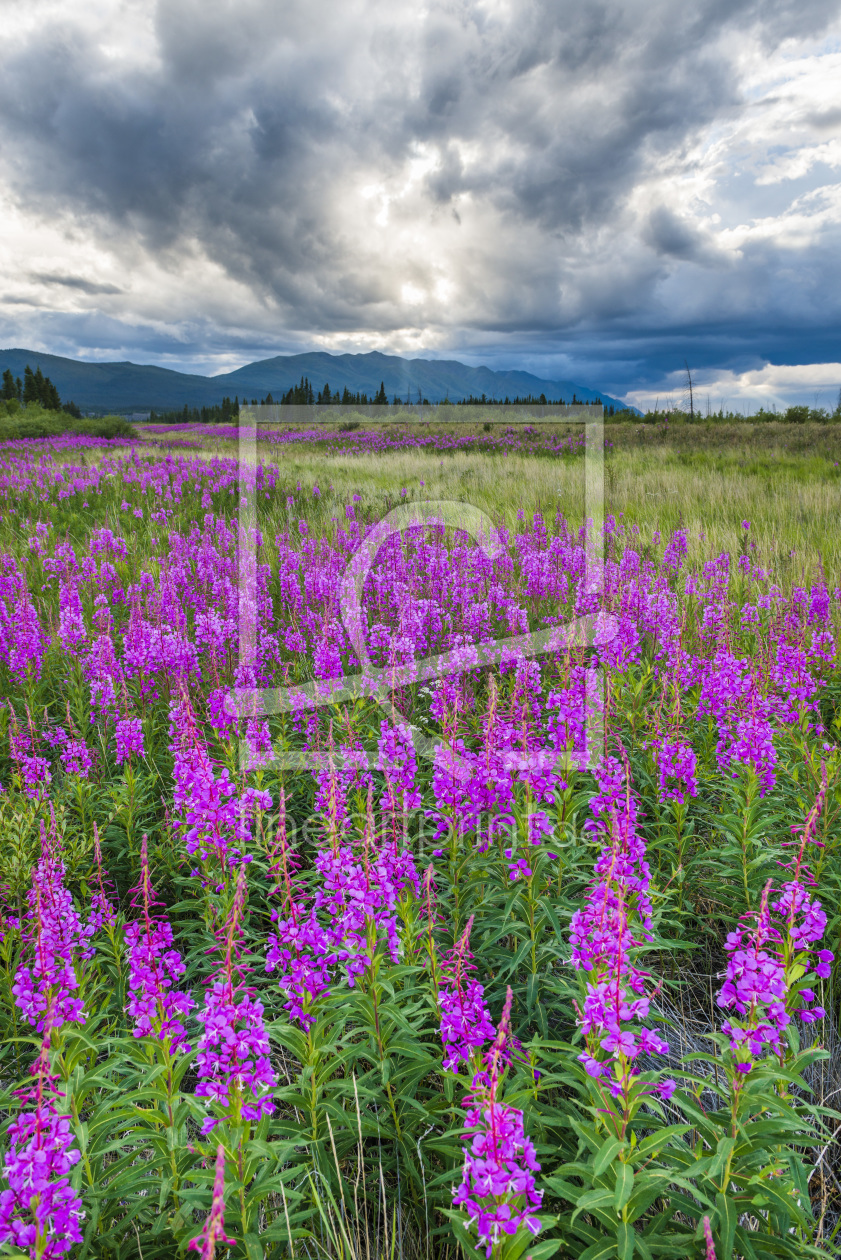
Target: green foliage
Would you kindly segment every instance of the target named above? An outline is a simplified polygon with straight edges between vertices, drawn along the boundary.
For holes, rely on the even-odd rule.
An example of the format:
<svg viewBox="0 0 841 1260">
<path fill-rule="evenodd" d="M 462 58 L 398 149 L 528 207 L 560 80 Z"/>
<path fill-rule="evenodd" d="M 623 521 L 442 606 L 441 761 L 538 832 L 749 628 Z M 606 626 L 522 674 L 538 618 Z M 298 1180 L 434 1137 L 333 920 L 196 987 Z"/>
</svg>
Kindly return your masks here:
<svg viewBox="0 0 841 1260">
<path fill-rule="evenodd" d="M 0 404 L 0 442 L 22 439 L 33 439 L 55 437 L 64 434 L 74 434 L 107 438 L 130 437 L 136 436 L 135 428 L 121 417 L 109 416 L 98 418 L 78 418 L 65 410 L 47 409 L 36 403 L 31 403 L 22 409 L 16 398 Z"/>
</svg>

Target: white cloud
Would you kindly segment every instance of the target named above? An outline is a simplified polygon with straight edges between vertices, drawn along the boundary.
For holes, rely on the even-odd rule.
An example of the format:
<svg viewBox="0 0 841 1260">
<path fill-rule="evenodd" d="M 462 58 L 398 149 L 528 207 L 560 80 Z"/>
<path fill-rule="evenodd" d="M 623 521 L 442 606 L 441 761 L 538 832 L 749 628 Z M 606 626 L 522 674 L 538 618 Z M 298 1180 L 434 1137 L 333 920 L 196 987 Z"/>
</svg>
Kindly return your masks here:
<svg viewBox="0 0 841 1260">
<path fill-rule="evenodd" d="M 751 414 L 759 408 L 784 410 L 787 406 L 803 402 L 832 411 L 838 402 L 841 385 L 841 362 L 798 365 L 765 365 L 761 368 L 740 373 L 712 369 L 695 376 L 694 383 L 695 408 L 704 415 L 707 411 L 730 410 Z M 641 409 L 658 407 L 662 410 L 686 406 L 686 376 L 677 372 L 664 379 L 656 389 L 632 390 L 627 393 L 628 400 Z"/>
</svg>

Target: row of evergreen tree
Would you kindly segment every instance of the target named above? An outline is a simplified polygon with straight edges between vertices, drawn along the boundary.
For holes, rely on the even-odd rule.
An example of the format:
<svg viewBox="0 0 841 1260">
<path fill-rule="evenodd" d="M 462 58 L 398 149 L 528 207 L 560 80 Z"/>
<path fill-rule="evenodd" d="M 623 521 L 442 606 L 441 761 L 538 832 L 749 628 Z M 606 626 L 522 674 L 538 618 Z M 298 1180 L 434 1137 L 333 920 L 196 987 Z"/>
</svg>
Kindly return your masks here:
<svg viewBox="0 0 841 1260">
<path fill-rule="evenodd" d="M 227 395 L 220 404 L 191 409 L 186 403 L 182 410 L 158 411 L 152 410 L 149 417 L 150 423 L 174 424 L 189 423 L 193 424 L 230 423 L 238 420 L 240 408 L 238 396 L 232 401 Z"/>
<path fill-rule="evenodd" d="M 281 396 L 279 405 L 294 405 L 389 406 L 389 400 L 382 380 L 378 391 L 369 398 L 366 391 L 352 392 L 346 385 L 340 394 L 338 388 L 332 392 L 328 383 L 316 394 L 312 384 L 306 376 L 302 376 L 300 383 L 294 386 Z M 428 399 L 422 397 L 421 391 L 417 390 L 417 399 L 413 401 L 408 391 L 405 401 L 394 395 L 391 403 L 394 407 L 418 405 L 430 405 Z M 270 392 L 265 399 L 260 400 L 261 405 L 271 405 L 276 402 Z M 258 400 L 252 399 L 252 404 L 256 405 Z"/>
<path fill-rule="evenodd" d="M 58 389 L 48 376 L 44 375 L 39 365 L 34 373 L 28 363 L 25 368 L 23 381 L 18 377 L 14 377 L 10 369 L 3 371 L 1 399 L 6 402 L 16 400 L 24 406 L 31 404 L 39 405 L 46 410 L 62 411 L 76 418 L 81 418 L 81 411 L 73 401 L 62 404 Z"/>
<path fill-rule="evenodd" d="M 369 399 L 365 392 L 352 393 L 346 386 L 341 394 L 336 390 L 331 392 L 328 382 L 316 396 L 312 383 L 303 375 L 300 383 L 281 396 L 280 405 L 322 405 L 331 403 L 335 405 L 388 406 L 389 400 L 382 380 L 378 392 Z M 543 393 L 539 397 L 532 395 L 504 399 L 488 398 L 484 392 L 480 397 L 471 395 L 458 401 L 460 405 L 566 406 L 565 399 L 549 400 Z M 430 406 L 429 400 L 422 396 L 422 392 L 418 387 L 416 398 L 412 398 L 411 390 L 407 390 L 406 398 L 402 399 L 395 394 L 390 405 L 395 407 Z M 260 400 L 261 405 L 272 405 L 275 401 L 270 392 L 267 397 Z M 571 405 L 582 405 L 583 400 L 578 400 L 574 393 Z M 601 400 L 597 398 L 591 405 L 602 405 Z M 251 399 L 252 405 L 257 405 L 257 399 Z M 450 403 L 448 397 L 443 402 Z"/>
<path fill-rule="evenodd" d="M 341 391 L 331 389 L 328 382 L 317 394 L 308 377 L 303 375 L 299 383 L 275 399 L 270 391 L 265 397 L 249 399 L 252 406 L 370 406 L 417 407 L 431 404 L 419 388 L 415 399 L 409 390 L 405 399 L 401 399 L 395 394 L 390 404 L 382 380 L 379 390 L 370 396 L 364 391 L 352 392 L 346 387 Z M 241 404 L 237 394 L 233 401 L 228 397 L 224 397 L 221 404 L 190 408 L 186 403 L 182 410 L 152 411 L 149 420 L 154 423 L 229 423 L 238 420 L 241 406 L 249 406 L 249 400 L 245 397 Z M 547 400 L 545 394 L 502 399 L 488 398 L 484 393 L 479 397 L 473 396 L 460 400 L 458 405 L 553 406 L 566 406 L 565 399 Z M 579 405 L 583 402 L 573 394 L 572 405 Z M 613 416 L 613 406 L 604 412 Z M 602 405 L 600 398 L 592 405 Z M 450 404 L 447 397 L 443 404 Z"/>
<path fill-rule="evenodd" d="M 556 400 L 547 399 L 543 392 L 539 397 L 530 394 L 522 397 L 518 396 L 512 399 L 507 396 L 503 400 L 496 398 L 488 398 L 484 392 L 481 397 L 471 396 L 460 400 L 458 405 L 478 405 L 491 406 L 495 405 L 514 406 L 564 406 L 568 405 L 562 397 Z M 602 406 L 601 399 L 595 399 L 589 404 L 582 400 L 578 400 L 574 392 L 570 405 L 587 405 Z M 612 408 L 609 414 L 613 414 Z"/>
</svg>

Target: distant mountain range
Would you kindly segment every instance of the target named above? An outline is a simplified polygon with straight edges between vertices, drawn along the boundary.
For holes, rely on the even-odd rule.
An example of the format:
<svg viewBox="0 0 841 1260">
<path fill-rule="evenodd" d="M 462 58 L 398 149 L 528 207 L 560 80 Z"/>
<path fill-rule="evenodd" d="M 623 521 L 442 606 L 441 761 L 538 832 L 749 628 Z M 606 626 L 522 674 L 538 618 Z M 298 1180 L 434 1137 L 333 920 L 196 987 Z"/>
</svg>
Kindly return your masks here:
<svg viewBox="0 0 841 1260">
<path fill-rule="evenodd" d="M 456 401 L 472 396 L 496 399 L 544 395 L 550 400 L 590 402 L 599 399 L 606 405 L 621 408 L 625 404 L 599 390 L 567 380 L 545 380 L 523 371 L 495 371 L 486 367 L 471 367 L 454 360 L 407 359 L 378 352 L 334 355 L 323 352 L 281 355 L 246 365 L 234 371 L 210 377 L 128 362 L 86 362 L 24 349 L 0 350 L 0 375 L 7 368 L 22 378 L 26 364 L 50 377 L 64 401 L 72 400 L 85 412 L 129 414 L 219 404 L 225 396 L 260 400 L 270 392 L 275 400 L 306 376 L 317 393 L 327 383 L 332 391 L 366 392 L 372 398 L 383 381 L 389 400 L 396 396 L 416 401 L 418 392 L 431 402 Z"/>
</svg>

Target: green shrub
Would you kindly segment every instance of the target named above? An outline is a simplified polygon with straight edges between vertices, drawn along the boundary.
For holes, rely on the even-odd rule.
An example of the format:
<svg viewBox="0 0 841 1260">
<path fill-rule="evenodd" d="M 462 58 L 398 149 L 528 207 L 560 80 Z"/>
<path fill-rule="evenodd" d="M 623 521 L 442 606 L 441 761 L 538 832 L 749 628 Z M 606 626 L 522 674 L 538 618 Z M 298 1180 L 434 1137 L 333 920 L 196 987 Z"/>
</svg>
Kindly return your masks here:
<svg viewBox="0 0 841 1260">
<path fill-rule="evenodd" d="M 133 426 L 121 417 L 113 415 L 100 418 L 75 419 L 63 411 L 47 410 L 33 403 L 22 409 L 17 399 L 0 403 L 0 441 L 47 438 L 67 433 L 106 438 L 127 438 L 136 436 Z"/>
<path fill-rule="evenodd" d="M 121 417 L 114 415 L 100 418 L 77 421 L 65 427 L 64 431 L 68 431 L 107 438 L 124 437 L 128 438 L 136 436 L 136 432 L 132 424 Z"/>
</svg>

